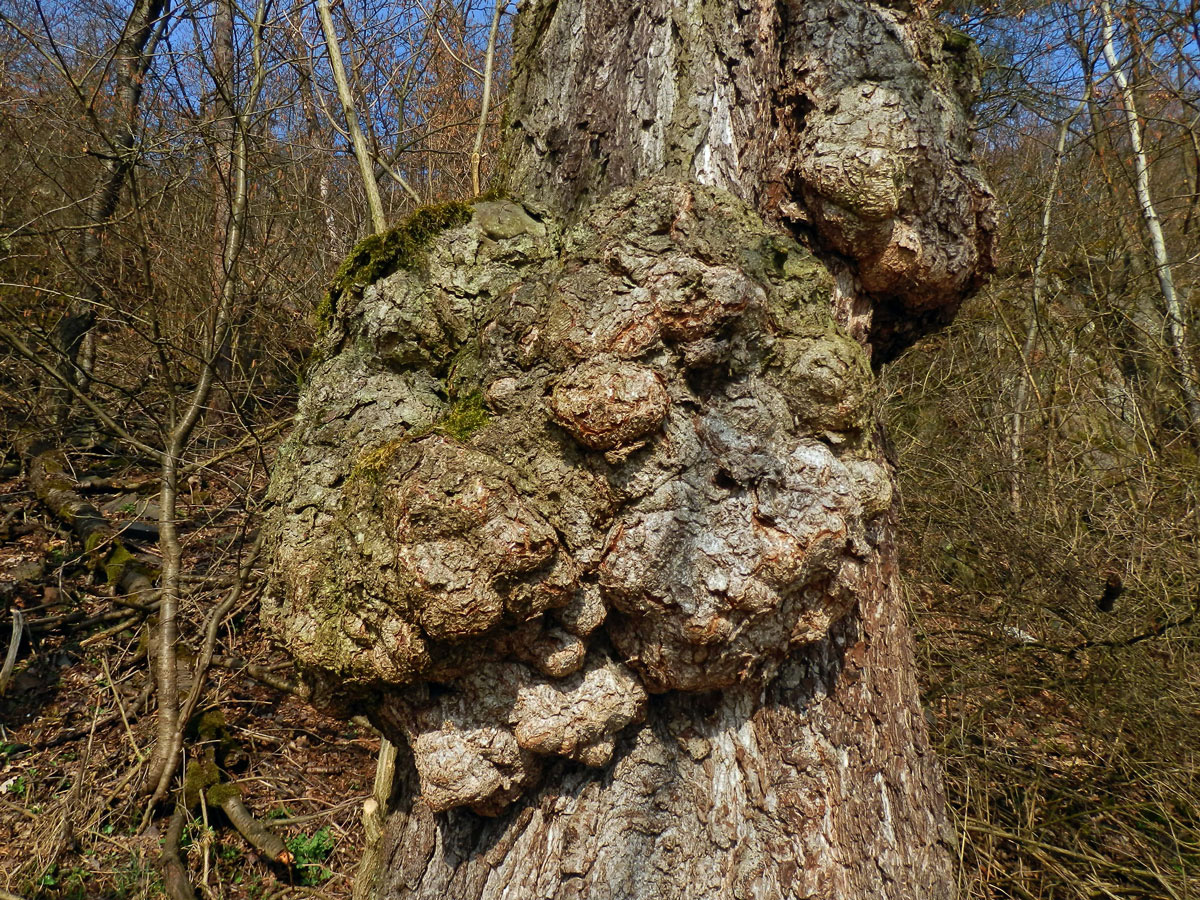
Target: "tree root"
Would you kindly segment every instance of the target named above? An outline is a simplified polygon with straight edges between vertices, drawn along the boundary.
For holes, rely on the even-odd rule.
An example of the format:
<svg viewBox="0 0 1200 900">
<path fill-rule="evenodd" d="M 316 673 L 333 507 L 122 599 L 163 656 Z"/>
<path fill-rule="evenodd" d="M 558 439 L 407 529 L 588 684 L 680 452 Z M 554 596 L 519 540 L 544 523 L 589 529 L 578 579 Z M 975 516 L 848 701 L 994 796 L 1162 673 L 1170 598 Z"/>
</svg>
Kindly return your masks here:
<svg viewBox="0 0 1200 900">
<path fill-rule="evenodd" d="M 193 887 L 188 877 L 186 868 L 179 854 L 179 848 L 185 812 L 183 806 L 177 806 L 171 817 L 166 833 L 159 861 L 165 890 L 171 900 L 196 900 Z"/>
<path fill-rule="evenodd" d="M 240 834 L 259 852 L 272 861 L 285 865 L 290 865 L 294 859 L 281 837 L 261 823 L 248 809 L 241 800 L 240 792 L 234 785 L 223 783 L 210 787 L 206 793 L 206 800 L 211 805 L 219 806 Z"/>
</svg>

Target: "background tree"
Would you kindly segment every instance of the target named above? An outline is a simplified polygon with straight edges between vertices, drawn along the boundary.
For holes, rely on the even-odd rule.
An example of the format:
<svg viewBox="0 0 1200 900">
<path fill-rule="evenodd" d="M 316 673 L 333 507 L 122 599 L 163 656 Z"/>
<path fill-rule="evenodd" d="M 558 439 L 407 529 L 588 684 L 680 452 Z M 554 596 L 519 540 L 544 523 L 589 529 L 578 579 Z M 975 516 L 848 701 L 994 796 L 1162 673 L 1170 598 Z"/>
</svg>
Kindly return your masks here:
<svg viewBox="0 0 1200 900">
<path fill-rule="evenodd" d="M 998 192 L 1002 247 L 996 278 L 949 332 L 914 350 L 885 374 L 906 517 L 921 526 L 901 535 L 928 694 L 962 840 L 965 886 L 972 897 L 1011 895 L 1074 898 L 1121 891 L 1168 897 L 1194 884 L 1195 796 L 1190 782 L 1195 633 L 1195 458 L 1183 381 L 1171 345 L 1155 259 L 1138 198 L 1138 173 L 1124 94 L 1104 57 L 1103 11 L 1085 4 L 1016 5 L 972 9 L 952 19 L 978 37 L 986 59 L 980 137 L 986 169 Z M 1180 297 L 1194 297 L 1195 76 L 1194 53 L 1183 49 L 1193 7 L 1171 3 L 1113 6 L 1117 61 L 1135 91 L 1149 183 Z M 1181 315 L 1190 327 L 1196 311 L 1189 299 Z"/>
</svg>

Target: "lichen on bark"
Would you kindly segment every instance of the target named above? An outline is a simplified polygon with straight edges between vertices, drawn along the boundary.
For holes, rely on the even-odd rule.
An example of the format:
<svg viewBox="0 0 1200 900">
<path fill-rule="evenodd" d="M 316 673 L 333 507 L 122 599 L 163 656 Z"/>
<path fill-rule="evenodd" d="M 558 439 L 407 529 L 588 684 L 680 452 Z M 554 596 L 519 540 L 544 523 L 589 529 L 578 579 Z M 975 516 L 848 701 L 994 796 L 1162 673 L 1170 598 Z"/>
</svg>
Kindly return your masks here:
<svg viewBox="0 0 1200 900">
<path fill-rule="evenodd" d="M 302 401 L 296 431 L 281 450 L 271 489 L 274 568 L 264 613 L 303 668 L 318 703 L 367 713 L 389 737 L 411 747 L 424 799 L 434 811 L 463 806 L 495 815 L 536 784 L 545 758 L 562 757 L 593 767 L 607 766 L 622 730 L 644 718 L 648 694 L 765 687 L 796 648 L 822 641 L 869 587 L 892 484 L 868 436 L 870 369 L 864 349 L 832 321 L 830 277 L 813 257 L 724 190 L 663 178 L 619 191 L 568 227 L 510 200 L 482 203 L 470 221 L 431 239 L 422 271 L 397 271 L 340 303 Z"/>
</svg>

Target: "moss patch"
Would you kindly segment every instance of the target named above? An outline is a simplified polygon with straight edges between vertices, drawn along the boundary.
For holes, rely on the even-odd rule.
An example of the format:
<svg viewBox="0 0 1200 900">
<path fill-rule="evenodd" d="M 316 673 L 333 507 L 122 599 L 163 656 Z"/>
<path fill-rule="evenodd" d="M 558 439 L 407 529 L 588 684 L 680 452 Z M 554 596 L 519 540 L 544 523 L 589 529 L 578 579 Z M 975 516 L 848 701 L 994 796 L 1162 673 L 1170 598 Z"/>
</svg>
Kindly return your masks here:
<svg viewBox="0 0 1200 900">
<path fill-rule="evenodd" d="M 503 187 L 499 185 L 492 185 L 473 199 L 473 203 L 497 201 L 511 199 L 507 190 Z"/>
<path fill-rule="evenodd" d="M 328 290 L 316 308 L 318 332 L 324 332 L 332 322 L 342 297 L 360 291 L 367 286 L 402 269 L 414 269 L 420 264 L 423 254 L 433 237 L 445 230 L 465 224 L 472 218 L 472 207 L 459 201 L 421 208 L 399 225 L 385 232 L 368 236 L 357 244 L 338 268 Z"/>
<path fill-rule="evenodd" d="M 971 37 L 965 33 L 949 25 L 942 23 L 939 27 L 943 42 L 943 48 L 952 53 L 960 54 L 969 52 L 973 44 Z"/>
<path fill-rule="evenodd" d="M 454 402 L 438 420 L 427 426 L 413 429 L 401 437 L 373 447 L 363 452 L 354 465 L 351 474 L 351 479 L 367 478 L 376 481 L 383 472 L 389 468 L 396 453 L 407 444 L 431 434 L 439 434 L 460 442 L 465 442 L 490 421 L 491 416 L 486 407 L 483 392 L 475 392 Z"/>
<path fill-rule="evenodd" d="M 490 416 L 485 406 L 483 392 L 475 392 L 455 402 L 443 418 L 433 425 L 431 430 L 461 442 L 466 441 L 474 433 L 486 425 Z"/>
<path fill-rule="evenodd" d="M 228 800 L 241 797 L 241 790 L 235 785 L 227 783 L 220 783 L 209 787 L 206 793 L 206 799 L 209 805 L 219 807 L 223 806 Z"/>
<path fill-rule="evenodd" d="M 220 709 L 211 709 L 201 714 L 196 721 L 196 734 L 199 740 L 205 742 L 224 742 L 228 740 L 225 717 Z"/>
<path fill-rule="evenodd" d="M 120 541 L 116 541 L 112 551 L 104 562 L 106 582 L 109 586 L 115 586 L 120 582 L 128 565 L 134 561 L 134 557 Z"/>
<path fill-rule="evenodd" d="M 398 450 L 414 438 L 414 433 L 410 432 L 404 436 L 374 447 L 363 452 L 353 467 L 351 478 L 375 478 L 388 468 L 393 457 Z"/>
<path fill-rule="evenodd" d="M 201 794 L 206 794 L 209 789 L 220 782 L 220 773 L 214 761 L 210 758 L 199 759 L 195 758 L 188 763 L 185 773 L 183 788 L 185 806 L 192 808 L 198 804 Z"/>
</svg>

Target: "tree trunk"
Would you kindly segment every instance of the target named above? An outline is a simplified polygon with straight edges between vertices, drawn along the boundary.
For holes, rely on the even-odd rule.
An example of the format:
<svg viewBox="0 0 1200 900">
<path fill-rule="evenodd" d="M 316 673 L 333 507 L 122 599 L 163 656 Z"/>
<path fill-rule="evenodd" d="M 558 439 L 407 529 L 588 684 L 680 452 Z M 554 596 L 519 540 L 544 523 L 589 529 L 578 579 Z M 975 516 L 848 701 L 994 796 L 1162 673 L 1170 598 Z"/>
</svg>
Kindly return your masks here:
<svg viewBox="0 0 1200 900">
<path fill-rule="evenodd" d="M 1164 235 L 1151 193 L 1149 162 L 1142 143 L 1141 127 L 1136 104 L 1136 95 L 1117 57 L 1114 42 L 1114 17 L 1108 0 L 1101 0 L 1103 54 L 1122 94 L 1124 113 L 1129 132 L 1135 172 L 1135 188 L 1144 224 L 1150 240 L 1153 265 L 1163 299 L 1167 341 L 1175 367 L 1193 443 L 1200 443 L 1200 377 L 1193 359 L 1182 306 L 1177 294 Z"/>
<path fill-rule="evenodd" d="M 764 218 L 811 242 L 838 274 L 843 294 L 838 318 L 858 336 L 869 334 L 876 364 L 885 362 L 925 333 L 947 324 L 992 266 L 994 215 L 991 192 L 972 163 L 967 106 L 978 88 L 978 56 L 969 38 L 938 26 L 903 0 L 889 4 L 854 0 L 721 0 L 684 4 L 667 0 L 533 0 L 524 4 L 516 25 L 505 154 L 513 194 L 538 199 L 559 215 L 577 216 L 598 196 L 651 175 L 664 174 L 726 189 L 755 207 Z"/>
<path fill-rule="evenodd" d="M 317 5 L 331 67 L 355 157 L 359 167 L 374 233 L 383 232 L 387 227 L 387 220 L 375 175 L 370 150 L 360 124 L 357 111 L 332 18 L 331 8 L 328 0 L 318 0 Z"/>
<path fill-rule="evenodd" d="M 527 200 L 429 212 L 352 255 L 329 299 L 330 323 L 291 438 L 278 455 L 268 529 L 276 559 L 262 614 L 293 652 L 318 704 L 370 716 L 400 754 L 380 870 L 370 887 L 379 898 L 944 898 L 955 894 L 940 772 L 927 740 L 891 538 L 892 475 L 872 434 L 869 344 L 879 361 L 951 315 L 990 262 L 990 195 L 969 161 L 963 105 L 974 79 L 968 47 L 915 11 L 842 0 L 812 4 L 715 0 L 702 5 L 535 0 L 520 8 L 504 158 L 509 193 Z"/>
<path fill-rule="evenodd" d="M 226 236 L 230 226 L 231 201 L 233 189 L 232 166 L 234 134 L 234 13 L 230 0 L 214 0 L 212 7 L 212 38 L 210 71 L 214 86 L 209 104 L 211 169 L 209 175 L 213 200 L 210 259 L 209 316 L 208 328 L 214 331 L 226 280 L 232 275 L 225 270 Z M 207 414 L 217 423 L 233 410 L 232 383 L 234 372 L 234 328 L 229 328 L 218 348 L 214 365 L 217 390 L 211 394 Z"/>
<path fill-rule="evenodd" d="M 543 774 L 543 787 L 496 819 L 463 810 L 435 815 L 422 800 L 412 760 L 401 766 L 378 896 L 390 900 L 426 898 L 662 898 L 762 898 L 806 898 L 935 900 L 955 896 L 950 858 L 954 839 L 946 821 L 939 765 L 927 741 L 904 610 L 897 596 L 893 562 L 875 569 L 875 589 L 826 639 L 792 656 L 767 690 L 729 690 L 707 694 L 668 693 L 651 698 L 645 725 L 622 739 L 611 768 L 601 772 L 560 761 Z"/>
<path fill-rule="evenodd" d="M 94 180 L 91 193 L 83 203 L 85 227 L 80 231 L 76 266 L 84 280 L 77 297 L 73 299 L 53 331 L 51 343 L 58 356 L 58 371 L 73 383 L 76 379 L 76 361 L 85 338 L 95 323 L 98 304 L 104 292 L 98 269 L 102 250 L 102 236 L 114 213 L 126 178 L 134 163 L 138 112 L 145 77 L 152 62 L 155 41 L 163 26 L 164 0 L 139 0 L 134 5 L 114 53 L 116 74 L 114 88 L 118 116 L 112 136 L 99 136 L 103 142 L 101 167 Z M 70 393 L 52 384 L 46 401 L 50 414 L 47 419 L 61 425 L 70 407 Z"/>
</svg>

